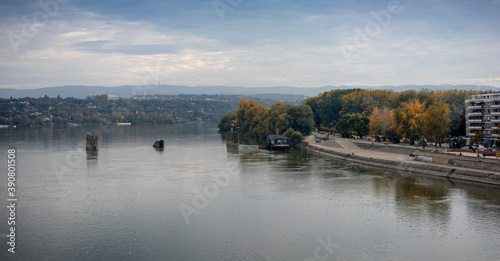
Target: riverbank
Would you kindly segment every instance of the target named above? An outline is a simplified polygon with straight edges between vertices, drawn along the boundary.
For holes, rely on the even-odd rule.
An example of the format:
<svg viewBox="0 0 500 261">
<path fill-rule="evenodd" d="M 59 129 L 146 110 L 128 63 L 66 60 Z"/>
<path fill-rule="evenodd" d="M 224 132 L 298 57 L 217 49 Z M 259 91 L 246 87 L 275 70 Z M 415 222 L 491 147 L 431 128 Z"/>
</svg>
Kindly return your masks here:
<svg viewBox="0 0 500 261">
<path fill-rule="evenodd" d="M 424 161 L 429 158 L 429 151 L 423 152 L 415 148 L 389 146 L 381 148 L 380 146 L 359 144 L 346 139 L 339 138 L 331 139 L 319 142 L 316 142 L 317 136 L 311 135 L 304 140 L 308 142 L 306 148 L 326 156 L 345 161 L 381 168 L 409 172 L 419 174 L 436 176 L 451 179 L 463 180 L 483 183 L 495 185 L 500 185 L 500 172 L 495 170 L 481 169 L 434 163 L 431 161 Z M 416 158 L 409 155 L 411 152 L 416 153 Z M 419 156 L 419 154 L 425 154 L 425 156 Z M 478 158 L 478 164 L 480 163 Z"/>
</svg>

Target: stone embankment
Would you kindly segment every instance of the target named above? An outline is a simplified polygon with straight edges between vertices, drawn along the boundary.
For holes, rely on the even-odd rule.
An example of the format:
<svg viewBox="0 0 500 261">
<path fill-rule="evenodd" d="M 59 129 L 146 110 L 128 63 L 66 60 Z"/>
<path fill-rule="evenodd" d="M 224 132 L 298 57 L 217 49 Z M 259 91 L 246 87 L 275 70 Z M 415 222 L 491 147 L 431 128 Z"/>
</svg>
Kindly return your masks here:
<svg viewBox="0 0 500 261">
<path fill-rule="evenodd" d="M 317 142 L 316 134 L 305 138 L 308 143 L 306 148 L 323 155 L 346 161 L 380 168 L 397 170 L 419 174 L 437 176 L 452 179 L 457 179 L 496 185 L 500 185 L 500 160 L 496 159 L 482 159 L 451 154 L 447 154 L 443 151 L 427 150 L 420 150 L 413 147 L 409 147 L 398 145 L 386 145 L 368 142 L 359 142 L 338 138 Z M 411 157 L 409 153 L 415 153 L 415 157 Z"/>
</svg>

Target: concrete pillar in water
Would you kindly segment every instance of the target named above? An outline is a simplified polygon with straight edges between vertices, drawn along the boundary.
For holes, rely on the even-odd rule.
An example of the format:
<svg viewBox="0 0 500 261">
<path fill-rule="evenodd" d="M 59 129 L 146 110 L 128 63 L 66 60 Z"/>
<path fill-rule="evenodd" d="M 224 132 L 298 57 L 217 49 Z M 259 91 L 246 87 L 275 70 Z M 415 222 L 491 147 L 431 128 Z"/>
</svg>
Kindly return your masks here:
<svg viewBox="0 0 500 261">
<path fill-rule="evenodd" d="M 98 135 L 93 133 L 91 134 L 87 133 L 86 142 L 86 150 L 98 150 Z"/>
<path fill-rule="evenodd" d="M 226 143 L 229 144 L 239 144 L 239 133 L 237 132 L 229 132 L 228 134 L 227 132 Z"/>
</svg>

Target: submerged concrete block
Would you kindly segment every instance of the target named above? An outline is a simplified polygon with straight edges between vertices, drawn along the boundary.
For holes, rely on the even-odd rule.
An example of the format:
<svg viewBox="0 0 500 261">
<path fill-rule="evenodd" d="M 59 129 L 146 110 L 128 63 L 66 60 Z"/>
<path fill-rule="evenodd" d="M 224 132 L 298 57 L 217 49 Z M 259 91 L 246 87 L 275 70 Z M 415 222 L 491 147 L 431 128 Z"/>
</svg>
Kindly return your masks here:
<svg viewBox="0 0 500 261">
<path fill-rule="evenodd" d="M 153 147 L 161 149 L 164 148 L 164 140 L 160 139 L 158 139 L 153 145 Z"/>
<path fill-rule="evenodd" d="M 98 135 L 96 134 L 89 134 L 88 132 L 86 139 L 86 150 L 98 150 Z"/>
</svg>

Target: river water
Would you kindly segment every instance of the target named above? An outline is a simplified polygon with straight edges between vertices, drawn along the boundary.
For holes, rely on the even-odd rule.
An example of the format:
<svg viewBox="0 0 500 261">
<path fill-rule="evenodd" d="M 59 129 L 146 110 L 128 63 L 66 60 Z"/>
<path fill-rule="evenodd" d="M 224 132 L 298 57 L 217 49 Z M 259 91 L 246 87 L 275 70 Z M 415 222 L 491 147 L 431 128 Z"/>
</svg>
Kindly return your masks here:
<svg viewBox="0 0 500 261">
<path fill-rule="evenodd" d="M 270 152 L 251 145 L 227 146 L 214 124 L 183 124 L 179 125 L 150 126 L 58 127 L 0 129 L 1 186 L 0 199 L 7 205 L 7 160 L 9 148 L 16 148 L 16 254 L 9 253 L 5 235 L 1 238 L 0 260 L 496 260 L 500 260 L 500 188 L 396 172 L 373 169 L 332 160 L 307 151 Z M 86 131 L 96 131 L 99 135 L 99 150 L 97 154 L 84 152 Z M 9 209 L 2 208 L 0 219 L 0 234 L 9 234 Z M 166 146 L 162 152 L 151 146 L 157 138 L 164 138 Z"/>
</svg>

